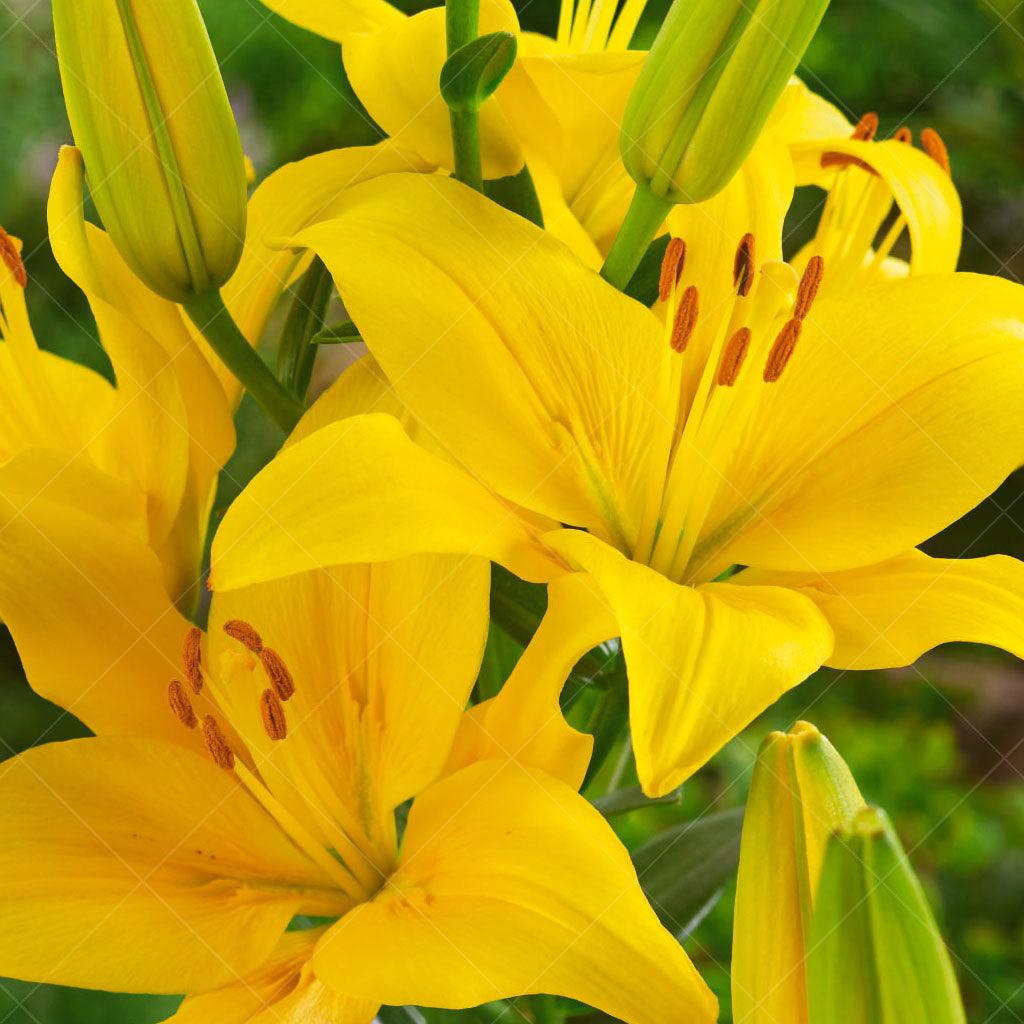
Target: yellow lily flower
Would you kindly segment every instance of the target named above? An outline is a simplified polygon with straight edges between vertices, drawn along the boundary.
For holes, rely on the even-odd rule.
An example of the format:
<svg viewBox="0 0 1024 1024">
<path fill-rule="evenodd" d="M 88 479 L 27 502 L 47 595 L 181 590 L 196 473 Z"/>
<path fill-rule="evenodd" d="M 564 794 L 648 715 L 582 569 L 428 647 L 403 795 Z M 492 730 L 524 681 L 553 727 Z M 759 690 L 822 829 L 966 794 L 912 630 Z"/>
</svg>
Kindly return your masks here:
<svg viewBox="0 0 1024 1024">
<path fill-rule="evenodd" d="M 548 628 L 482 719 L 463 712 L 479 665 L 487 627 L 488 566 L 481 558 L 415 556 L 385 564 L 317 570 L 214 597 L 208 634 L 192 626 L 167 603 L 158 563 L 145 545 L 77 510 L 45 503 L 22 514 L 2 504 L 0 613 L 10 627 L 30 676 L 63 677 L 68 706 L 98 729 L 97 737 L 38 747 L 0 764 L 0 910 L 0 973 L 25 979 L 124 991 L 188 993 L 175 1020 L 331 1021 L 370 1024 L 382 1003 L 464 1007 L 524 993 L 549 992 L 579 999 L 632 1024 L 657 1024 L 678 1014 L 699 1023 L 715 1020 L 716 1001 L 643 897 L 629 857 L 599 813 L 576 792 L 589 754 L 589 739 L 568 728 L 556 701 L 574 652 L 558 628 Z M 289 922 L 300 915 L 336 919 L 322 928 L 285 932 Z M 588 588 L 587 580 L 568 575 L 553 590 Z M 401 839 L 394 811 L 412 799 Z"/>
<path fill-rule="evenodd" d="M 378 414 L 329 425 L 288 450 L 257 476 L 225 518 L 213 550 L 212 585 L 223 591 L 322 565 L 390 558 L 421 551 L 482 553 L 526 579 L 551 580 L 572 569 L 592 575 L 601 599 L 580 600 L 575 628 L 596 644 L 599 604 L 617 624 L 629 673 L 632 734 L 639 776 L 651 796 L 669 792 L 777 697 L 822 665 L 904 664 L 933 643 L 967 637 L 1024 654 L 1021 563 L 1010 559 L 935 562 L 913 548 L 989 495 L 1024 458 L 1019 422 L 1024 371 L 1024 290 L 1008 281 L 969 274 L 931 273 L 816 295 L 832 270 L 817 258 L 803 272 L 755 254 L 780 242 L 743 237 L 713 279 L 683 243 L 671 245 L 664 268 L 661 317 L 609 287 L 551 236 L 448 179 L 397 174 L 350 190 L 338 218 L 303 232 L 293 244 L 317 251 L 332 270 L 350 314 L 397 395 L 428 436 L 431 448 L 411 442 L 397 421 Z M 704 306 L 723 279 L 732 283 L 725 309 Z M 874 145 L 879 156 L 907 147 L 894 141 Z"/>
</svg>

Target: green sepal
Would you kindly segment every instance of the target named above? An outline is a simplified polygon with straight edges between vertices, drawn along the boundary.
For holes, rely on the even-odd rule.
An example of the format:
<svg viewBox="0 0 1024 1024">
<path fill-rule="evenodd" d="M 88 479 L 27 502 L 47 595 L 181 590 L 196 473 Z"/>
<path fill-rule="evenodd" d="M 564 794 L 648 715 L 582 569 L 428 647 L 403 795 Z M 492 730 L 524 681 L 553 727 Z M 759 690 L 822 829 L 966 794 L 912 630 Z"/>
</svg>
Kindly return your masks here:
<svg viewBox="0 0 1024 1024">
<path fill-rule="evenodd" d="M 885 812 L 868 806 L 830 838 L 816 896 L 813 926 L 806 962 L 810 1024 L 965 1024 L 965 1015 L 950 958 L 920 884 Z"/>
<path fill-rule="evenodd" d="M 440 92 L 450 110 L 461 112 L 477 111 L 482 103 L 493 94 L 513 66 L 517 52 L 516 36 L 508 32 L 495 32 L 475 38 L 452 53 L 443 66 L 440 75 Z"/>
</svg>

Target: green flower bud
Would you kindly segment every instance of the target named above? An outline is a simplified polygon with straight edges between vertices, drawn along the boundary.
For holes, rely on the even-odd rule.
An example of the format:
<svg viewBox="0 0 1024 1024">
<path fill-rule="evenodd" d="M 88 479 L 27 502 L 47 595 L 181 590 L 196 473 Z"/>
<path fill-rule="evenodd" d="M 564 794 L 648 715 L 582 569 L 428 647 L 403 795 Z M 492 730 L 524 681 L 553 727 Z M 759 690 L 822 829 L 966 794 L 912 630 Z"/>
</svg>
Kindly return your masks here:
<svg viewBox="0 0 1024 1024">
<path fill-rule="evenodd" d="M 805 935 L 809 933 L 813 915 L 813 899 L 830 835 L 866 805 L 845 763 L 826 738 L 813 725 L 799 721 L 788 734 L 772 733 L 766 738 L 758 752 L 744 819 L 735 909 L 732 969 L 733 1012 L 735 1024 L 806 1024 L 808 1019 L 804 967 Z"/>
<path fill-rule="evenodd" d="M 695 203 L 712 197 L 727 185 L 750 151 L 815 32 L 828 5 L 828 0 L 674 0 L 631 94 L 623 121 L 621 148 L 625 166 L 638 185 L 670 203 Z"/>
<path fill-rule="evenodd" d="M 867 807 L 830 839 L 816 897 L 813 927 L 807 955 L 807 982 L 811 1024 L 965 1024 L 965 1015 L 950 959 L 920 884 L 884 811 Z"/>
<path fill-rule="evenodd" d="M 76 145 L 83 152 L 89 189 L 103 223 L 124 259 L 151 289 L 176 303 L 223 285 L 238 264 L 244 239 L 246 211 L 246 173 L 240 140 L 212 47 L 195 0 L 52 0 L 58 58 L 68 114 Z"/>
</svg>

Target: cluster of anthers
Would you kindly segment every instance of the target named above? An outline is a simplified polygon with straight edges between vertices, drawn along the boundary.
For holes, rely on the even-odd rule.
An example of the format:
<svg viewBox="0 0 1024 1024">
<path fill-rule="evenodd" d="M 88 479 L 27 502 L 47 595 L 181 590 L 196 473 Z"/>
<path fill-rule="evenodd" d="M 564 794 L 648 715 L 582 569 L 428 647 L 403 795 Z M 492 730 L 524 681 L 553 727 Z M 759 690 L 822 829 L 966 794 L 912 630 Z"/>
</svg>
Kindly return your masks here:
<svg viewBox="0 0 1024 1024">
<path fill-rule="evenodd" d="M 264 644 L 258 631 L 246 621 L 235 619 L 224 622 L 224 632 L 258 658 L 269 683 L 259 696 L 260 717 L 268 737 L 272 740 L 284 740 L 287 735 L 287 722 L 283 705 L 296 692 L 293 677 L 279 653 Z M 186 634 L 182 647 L 182 658 L 185 678 L 192 693 L 197 696 L 202 692 L 204 684 L 201 652 L 202 630 L 193 626 Z M 221 767 L 231 771 L 235 766 L 235 756 L 215 715 L 204 714 L 201 724 L 204 740 L 211 757 Z M 168 699 L 172 712 L 186 728 L 193 729 L 200 725 L 185 685 L 176 679 L 169 684 Z"/>
</svg>

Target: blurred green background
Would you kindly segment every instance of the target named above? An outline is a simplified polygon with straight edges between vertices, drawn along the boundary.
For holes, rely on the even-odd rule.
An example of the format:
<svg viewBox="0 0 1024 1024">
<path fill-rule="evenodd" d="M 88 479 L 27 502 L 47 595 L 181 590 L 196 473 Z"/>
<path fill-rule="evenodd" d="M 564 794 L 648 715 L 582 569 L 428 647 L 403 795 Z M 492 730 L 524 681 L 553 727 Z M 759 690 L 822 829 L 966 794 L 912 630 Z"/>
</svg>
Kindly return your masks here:
<svg viewBox="0 0 1024 1024">
<path fill-rule="evenodd" d="M 971 1022 L 989 1024 L 1024 1021 L 1024 666 L 1005 655 L 964 646 L 935 652 L 912 669 L 887 673 L 819 673 L 764 716 L 685 788 L 684 807 L 692 815 L 742 804 L 753 751 L 765 732 L 804 716 L 816 722 L 846 756 L 867 798 L 888 808 L 931 898 L 957 963 Z M 1015 0 L 835 0 L 807 56 L 802 74 L 853 118 L 866 110 L 879 111 L 884 135 L 902 124 L 937 127 L 949 145 L 967 222 L 962 268 L 1021 280 L 1024 265 L 1024 4 Z M 102 369 L 106 364 L 81 297 L 54 266 L 45 238 L 44 199 L 59 144 L 69 141 L 53 54 L 46 0 L 0 0 L 0 224 L 25 240 L 30 310 L 42 345 Z M 269 15 L 256 0 L 204 0 L 204 10 L 249 153 L 261 177 L 281 162 L 342 144 L 371 141 L 376 134 L 349 101 L 335 47 Z M 177 999 L 115 996 L 0 980 L 0 1024 L 156 1021 L 173 1012 Z M 31 745 L 82 733 L 81 725 L 27 690 L 10 637 L 0 633 L 0 754 L 7 756 Z M 974 555 L 1002 552 L 1024 557 L 1024 477 L 1019 473 L 977 511 L 931 542 L 933 554 Z M 728 970 L 732 897 L 728 891 L 688 941 L 695 962 L 723 998 L 723 1021 L 728 1021 Z M 519 6 L 524 26 L 551 32 L 556 16 L 554 0 L 528 0 Z M 807 234 L 816 197 L 800 196 L 791 217 L 788 242 L 795 248 Z M 623 828 L 637 842 L 665 823 L 667 810 L 635 812 Z M 653 0 L 643 32 L 652 32 L 665 3 Z"/>
</svg>

